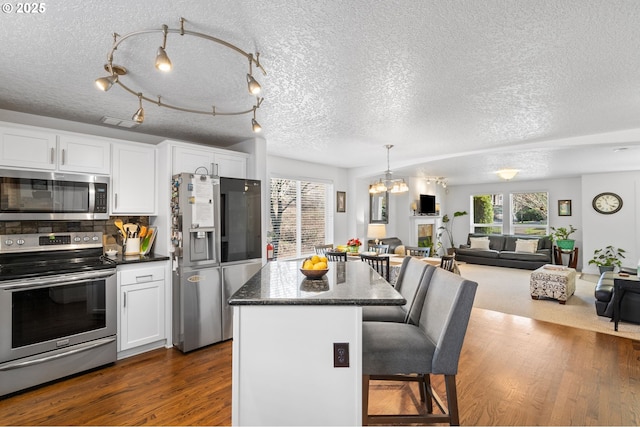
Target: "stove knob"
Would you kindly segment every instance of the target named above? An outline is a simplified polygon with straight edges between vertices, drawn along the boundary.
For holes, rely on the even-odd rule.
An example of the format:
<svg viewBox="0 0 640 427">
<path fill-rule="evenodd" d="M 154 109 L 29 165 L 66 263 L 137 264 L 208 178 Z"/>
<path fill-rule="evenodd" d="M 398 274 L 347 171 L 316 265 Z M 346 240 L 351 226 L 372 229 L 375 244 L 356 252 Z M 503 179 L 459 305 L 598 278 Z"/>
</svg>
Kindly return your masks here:
<svg viewBox="0 0 640 427">
<path fill-rule="evenodd" d="M 13 240 L 9 239 L 8 239 L 6 240 L 5 241 L 5 245 L 10 246 L 14 243 Z"/>
<path fill-rule="evenodd" d="M 74 242 L 80 242 L 81 240 L 82 239 L 78 236 L 75 236 L 74 238 Z"/>
<path fill-rule="evenodd" d="M 19 239 L 15 242 L 19 245 L 23 245 L 25 242 L 25 240 L 23 239 Z"/>
<path fill-rule="evenodd" d="M 88 242 L 90 239 L 90 237 L 86 236 L 83 238 L 84 242 Z"/>
<path fill-rule="evenodd" d="M 93 236 L 92 239 L 94 242 L 97 241 L 99 241 L 100 240 L 98 236 Z"/>
</svg>

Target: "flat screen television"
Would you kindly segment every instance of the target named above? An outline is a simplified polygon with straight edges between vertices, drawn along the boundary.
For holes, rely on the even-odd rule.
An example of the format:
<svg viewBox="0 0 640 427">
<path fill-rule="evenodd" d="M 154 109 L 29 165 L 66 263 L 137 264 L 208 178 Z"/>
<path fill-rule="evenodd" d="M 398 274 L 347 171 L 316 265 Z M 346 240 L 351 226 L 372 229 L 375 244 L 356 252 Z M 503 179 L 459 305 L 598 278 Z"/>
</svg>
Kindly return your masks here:
<svg viewBox="0 0 640 427">
<path fill-rule="evenodd" d="M 422 215 L 436 215 L 436 199 L 435 195 L 428 195 L 420 194 L 420 204 L 419 213 Z"/>
</svg>

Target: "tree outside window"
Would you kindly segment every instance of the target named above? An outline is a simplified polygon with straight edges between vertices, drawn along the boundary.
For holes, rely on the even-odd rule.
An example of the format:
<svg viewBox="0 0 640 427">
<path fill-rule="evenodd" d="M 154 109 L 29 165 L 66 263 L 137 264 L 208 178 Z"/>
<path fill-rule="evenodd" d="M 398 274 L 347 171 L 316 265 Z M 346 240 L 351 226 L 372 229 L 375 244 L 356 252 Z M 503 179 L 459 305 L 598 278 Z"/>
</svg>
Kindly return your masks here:
<svg viewBox="0 0 640 427">
<path fill-rule="evenodd" d="M 549 234 L 548 215 L 548 192 L 531 192 L 527 193 L 511 193 L 511 226 L 512 234 L 545 235 Z"/>
<path fill-rule="evenodd" d="M 473 229 L 474 233 L 495 234 L 501 234 L 503 231 L 503 198 L 502 194 L 484 194 L 482 195 L 476 195 L 472 196 L 472 207 Z"/>
<path fill-rule="evenodd" d="M 325 244 L 327 224 L 327 195 L 333 187 L 329 184 L 290 179 L 272 178 L 270 184 L 270 221 L 268 233 L 268 238 L 274 247 L 274 259 L 280 259 L 300 257 L 313 252 L 315 246 Z"/>
</svg>

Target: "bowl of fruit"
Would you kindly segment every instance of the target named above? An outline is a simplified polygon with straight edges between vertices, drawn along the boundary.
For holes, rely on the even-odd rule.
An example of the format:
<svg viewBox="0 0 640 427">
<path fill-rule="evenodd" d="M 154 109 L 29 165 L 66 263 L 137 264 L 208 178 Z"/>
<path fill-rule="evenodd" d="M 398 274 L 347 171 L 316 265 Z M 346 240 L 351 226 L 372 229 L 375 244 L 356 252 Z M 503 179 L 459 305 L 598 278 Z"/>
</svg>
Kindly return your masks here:
<svg viewBox="0 0 640 427">
<path fill-rule="evenodd" d="M 314 256 L 305 259 L 300 270 L 306 277 L 311 279 L 320 278 L 326 274 L 328 270 L 327 258 L 323 256 L 313 255 Z"/>
</svg>

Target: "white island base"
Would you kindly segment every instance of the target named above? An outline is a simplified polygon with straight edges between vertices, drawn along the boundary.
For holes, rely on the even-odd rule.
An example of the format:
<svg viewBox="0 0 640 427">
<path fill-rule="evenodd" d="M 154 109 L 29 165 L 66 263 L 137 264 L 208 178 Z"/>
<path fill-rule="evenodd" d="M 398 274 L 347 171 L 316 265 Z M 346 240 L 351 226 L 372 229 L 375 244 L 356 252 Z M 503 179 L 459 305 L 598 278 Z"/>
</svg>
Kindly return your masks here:
<svg viewBox="0 0 640 427">
<path fill-rule="evenodd" d="M 361 357 L 362 351 L 361 330 L 362 309 L 358 306 L 312 305 L 240 305 L 234 307 L 234 316 L 232 418 L 233 425 L 324 425 L 362 425 L 362 386 Z M 349 343 L 349 367 L 334 367 L 334 343 Z"/>
</svg>

